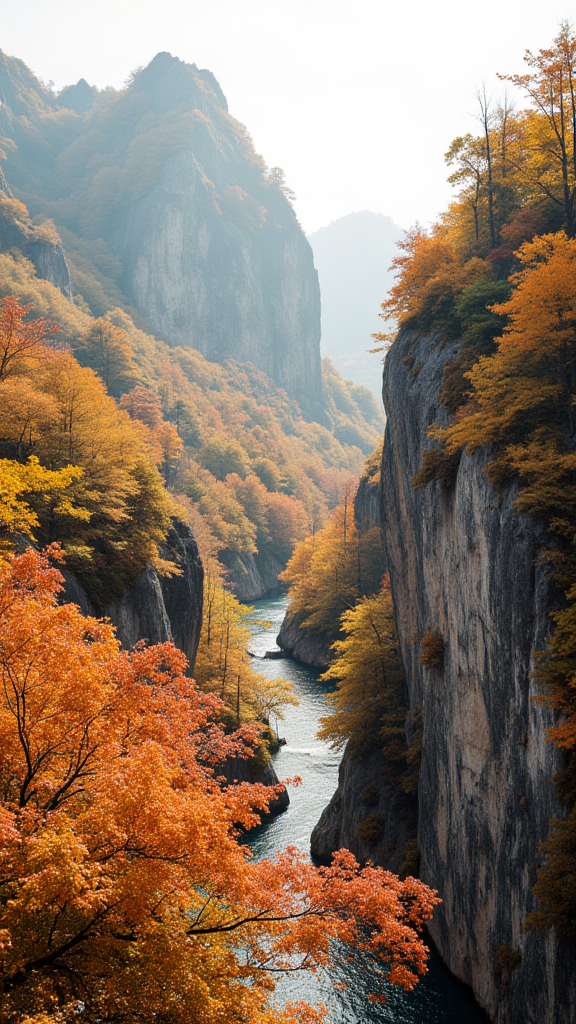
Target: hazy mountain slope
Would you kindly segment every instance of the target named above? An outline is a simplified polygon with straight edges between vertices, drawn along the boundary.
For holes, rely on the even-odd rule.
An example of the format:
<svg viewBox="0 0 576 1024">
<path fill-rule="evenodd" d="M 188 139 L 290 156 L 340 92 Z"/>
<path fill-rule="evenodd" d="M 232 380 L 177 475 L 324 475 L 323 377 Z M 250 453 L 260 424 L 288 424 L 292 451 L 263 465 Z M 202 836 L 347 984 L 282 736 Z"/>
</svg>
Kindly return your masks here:
<svg viewBox="0 0 576 1024">
<path fill-rule="evenodd" d="M 162 52 L 121 91 L 92 92 L 83 82 L 55 97 L 19 61 L 0 54 L 0 132 L 7 152 L 6 175 L 15 193 L 35 215 L 52 217 L 62 235 L 69 258 L 73 290 L 80 292 L 96 316 L 119 304 L 119 294 L 171 343 L 195 348 L 212 361 L 232 358 L 256 365 L 299 402 L 307 417 L 323 419 L 318 281 L 309 245 L 277 178 L 269 176 L 244 127 L 228 114 L 225 98 L 212 74 Z"/>
<path fill-rule="evenodd" d="M 383 322 L 378 316 L 380 307 L 391 281 L 390 264 L 395 252 L 395 244 L 402 234 L 401 229 L 388 217 L 367 211 L 360 211 L 340 218 L 309 236 L 320 281 L 322 316 L 322 353 L 329 356 L 339 371 L 356 383 L 368 387 L 380 400 L 381 386 L 381 368 L 378 356 L 368 354 L 367 350 L 372 347 L 371 334 L 383 329 Z"/>
</svg>

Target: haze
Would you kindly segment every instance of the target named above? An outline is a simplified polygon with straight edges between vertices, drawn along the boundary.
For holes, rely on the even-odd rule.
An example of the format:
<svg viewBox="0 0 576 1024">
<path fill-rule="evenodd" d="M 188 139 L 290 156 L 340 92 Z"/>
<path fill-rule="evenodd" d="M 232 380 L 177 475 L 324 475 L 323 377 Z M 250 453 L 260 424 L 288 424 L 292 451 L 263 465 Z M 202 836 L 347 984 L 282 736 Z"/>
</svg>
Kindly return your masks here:
<svg viewBox="0 0 576 1024">
<path fill-rule="evenodd" d="M 520 71 L 524 49 L 546 46 L 555 34 L 559 21 L 572 13 L 567 0 L 506 0 L 479 5 L 468 3 L 397 2 L 393 3 L 287 2 L 283 0 L 190 3 L 124 0 L 92 2 L 56 0 L 0 0 L 0 49 L 21 59 L 44 81 L 53 81 L 58 89 L 84 76 L 92 85 L 121 87 L 130 72 L 164 50 L 213 71 L 227 96 L 231 113 L 246 124 L 268 165 L 281 165 L 297 197 L 296 208 L 304 229 L 309 233 L 352 211 L 368 209 L 389 216 L 402 227 L 432 221 L 450 198 L 443 155 L 454 135 L 473 129 L 474 91 L 483 79 L 497 92 L 496 72 Z"/>
</svg>

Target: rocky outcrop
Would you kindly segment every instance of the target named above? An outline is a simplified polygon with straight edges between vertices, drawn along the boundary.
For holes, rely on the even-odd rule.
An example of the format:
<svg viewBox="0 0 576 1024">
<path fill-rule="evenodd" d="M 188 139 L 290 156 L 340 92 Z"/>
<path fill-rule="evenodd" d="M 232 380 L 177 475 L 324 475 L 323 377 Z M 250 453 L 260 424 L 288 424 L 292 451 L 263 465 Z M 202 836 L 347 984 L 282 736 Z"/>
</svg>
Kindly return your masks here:
<svg viewBox="0 0 576 1024">
<path fill-rule="evenodd" d="M 443 900 L 429 929 L 446 965 L 470 987 L 496 1024 L 565 1024 L 576 1019 L 576 961 L 574 952 L 558 946 L 554 934 L 524 933 L 524 922 L 534 903 L 532 891 L 540 858 L 538 845 L 548 832 L 550 818 L 563 814 L 549 781 L 559 765 L 559 751 L 546 740 L 551 714 L 533 700 L 536 691 L 530 675 L 534 652 L 544 646 L 549 630 L 549 613 L 554 597 L 546 564 L 539 558 L 546 547 L 546 535 L 535 520 L 518 515 L 514 508 L 515 489 L 498 494 L 483 471 L 487 455 L 463 456 L 453 488 L 434 483 L 423 490 L 414 490 L 410 483 L 430 442 L 426 433 L 431 422 L 445 422 L 446 411 L 437 403 L 444 364 L 454 357 L 454 349 L 432 337 L 418 340 L 401 331 L 386 360 L 383 397 L 388 415 L 382 469 L 383 534 L 412 711 L 422 710 L 423 744 L 419 788 L 419 839 L 422 880 L 439 890 Z M 423 634 L 430 629 L 443 635 L 444 666 L 428 670 L 418 662 Z M 505 946 L 514 952 L 513 964 L 504 965 L 498 952 Z"/>
<path fill-rule="evenodd" d="M 301 629 L 299 617 L 291 615 L 287 612 L 276 640 L 277 644 L 286 655 L 312 667 L 325 668 L 329 665 L 331 658 L 330 643 L 318 634 L 313 635 Z"/>
<path fill-rule="evenodd" d="M 374 527 L 380 528 L 381 524 L 380 495 L 380 479 L 363 476 L 360 480 L 354 500 L 354 519 L 357 531 L 362 536 Z"/>
<path fill-rule="evenodd" d="M 202 626 L 203 568 L 197 545 L 190 527 L 181 521 L 175 519 L 164 543 L 159 550 L 161 557 L 170 561 L 174 561 L 182 571 L 182 575 L 162 576 L 159 579 L 164 607 L 170 627 L 171 638 L 176 646 L 186 654 L 192 672 L 194 665 Z"/>
<path fill-rule="evenodd" d="M 180 108 L 183 133 L 190 120 L 187 141 L 162 162 L 162 170 L 154 186 L 130 202 L 109 240 L 125 267 L 123 286 L 127 296 L 156 329 L 174 344 L 192 345 L 210 359 L 222 360 L 228 357 L 257 366 L 298 401 L 308 415 L 321 415 L 320 318 L 319 286 L 310 247 L 283 192 L 264 180 L 262 171 L 228 113 L 222 92 L 213 77 L 163 52 L 135 79 L 132 89 L 140 94 L 146 107 L 168 122 Z"/>
<path fill-rule="evenodd" d="M 225 550 L 218 553 L 218 557 L 222 564 L 227 568 L 226 583 L 241 602 L 246 603 L 261 599 L 270 594 L 279 590 L 280 586 L 278 575 L 286 567 L 272 558 L 249 553 L 240 555 L 236 552 Z"/>
<path fill-rule="evenodd" d="M 311 835 L 311 854 L 319 862 L 329 865 L 333 853 L 342 848 L 350 850 L 360 863 L 372 862 L 397 873 L 405 859 L 407 832 L 401 817 L 396 813 L 389 789 L 382 784 L 382 759 L 380 747 L 377 745 L 364 756 L 353 756 L 346 750 L 339 768 L 338 787 L 330 802 L 323 812 Z"/>
<path fill-rule="evenodd" d="M 256 783 L 268 786 L 277 786 L 279 781 L 272 764 L 269 760 L 264 761 L 257 755 L 253 757 L 243 758 L 238 757 L 228 758 L 222 769 L 222 774 L 229 785 L 238 782 Z M 288 791 L 285 787 L 278 797 L 269 803 L 268 815 L 276 816 L 286 810 L 290 803 Z"/>
<path fill-rule="evenodd" d="M 160 550 L 161 556 L 175 562 L 181 571 L 181 575 L 160 576 L 151 564 L 143 571 L 132 589 L 100 610 L 94 609 L 79 581 L 65 571 L 65 589 L 62 600 L 77 603 L 84 613 L 108 617 L 117 630 L 118 639 L 127 650 L 143 638 L 150 644 L 162 643 L 170 640 L 186 654 L 192 673 L 196 655 L 202 620 L 203 570 L 195 540 L 189 526 L 174 519 L 165 543 Z"/>
<path fill-rule="evenodd" d="M 0 168 L 0 251 L 4 252 L 15 249 L 32 262 L 39 277 L 50 282 L 60 289 L 68 299 L 71 299 L 71 287 L 70 276 L 63 248 L 57 236 L 53 238 L 43 235 L 42 230 L 34 227 L 29 220 L 27 212 L 19 209 L 3 173 Z"/>
</svg>

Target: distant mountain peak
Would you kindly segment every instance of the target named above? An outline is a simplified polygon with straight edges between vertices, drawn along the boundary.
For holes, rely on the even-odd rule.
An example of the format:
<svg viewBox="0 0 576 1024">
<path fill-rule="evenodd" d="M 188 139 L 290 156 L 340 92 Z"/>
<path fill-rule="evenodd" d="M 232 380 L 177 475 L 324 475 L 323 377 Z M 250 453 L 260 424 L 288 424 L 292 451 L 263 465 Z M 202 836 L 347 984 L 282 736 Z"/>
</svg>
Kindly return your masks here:
<svg viewBox="0 0 576 1024">
<path fill-rule="evenodd" d="M 385 328 L 380 317 L 380 305 L 385 298 L 391 283 L 390 264 L 397 250 L 395 245 L 402 235 L 402 231 L 389 216 L 363 209 L 345 215 L 311 234 L 308 239 L 312 247 L 320 284 L 322 313 L 322 352 L 330 357 L 339 371 L 346 377 L 369 388 L 375 395 L 379 395 L 381 388 L 381 365 L 379 359 L 368 351 L 373 345 L 371 335 Z"/>
<path fill-rule="evenodd" d="M 204 84 L 213 93 L 215 105 L 227 110 L 227 101 L 217 80 L 211 71 L 198 69 L 196 65 L 187 63 L 167 51 L 160 51 L 150 63 L 135 75 L 132 85 L 133 89 L 146 92 L 154 97 L 164 112 L 175 107 L 188 100 L 195 99 Z"/>
</svg>

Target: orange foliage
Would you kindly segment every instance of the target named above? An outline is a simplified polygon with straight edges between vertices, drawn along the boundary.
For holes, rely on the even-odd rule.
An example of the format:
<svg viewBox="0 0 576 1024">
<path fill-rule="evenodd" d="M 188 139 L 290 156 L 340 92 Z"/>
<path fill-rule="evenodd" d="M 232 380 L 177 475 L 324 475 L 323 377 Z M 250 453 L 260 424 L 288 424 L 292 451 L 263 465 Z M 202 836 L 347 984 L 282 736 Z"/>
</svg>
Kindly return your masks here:
<svg viewBox="0 0 576 1024">
<path fill-rule="evenodd" d="M 16 298 L 9 296 L 2 300 L 0 308 L 0 381 L 5 379 L 25 362 L 27 358 L 37 353 L 43 341 L 57 331 L 57 327 L 49 325 L 45 319 L 41 318 L 31 321 L 26 321 L 26 317 L 32 309 L 32 305 L 22 306 Z"/>
<path fill-rule="evenodd" d="M 406 238 L 398 244 L 405 254 L 395 258 L 391 263 L 397 274 L 397 281 L 390 290 L 388 298 L 382 304 L 382 315 L 386 318 L 391 316 L 396 318 L 398 325 L 410 324 L 421 329 L 444 329 L 451 314 L 455 298 L 467 287 L 490 272 L 484 261 L 478 258 L 463 259 L 449 233 L 437 225 L 430 234 L 419 226 L 407 233 Z"/>
<path fill-rule="evenodd" d="M 569 449 L 558 447 L 558 441 L 574 432 L 573 366 L 576 360 L 574 329 L 576 322 L 576 243 L 561 233 L 539 237 L 523 245 L 517 254 L 524 268 L 511 278 L 515 288 L 509 301 L 495 307 L 496 312 L 506 314 L 509 320 L 493 356 L 481 358 L 467 375 L 472 385 L 472 401 L 459 411 L 453 424 L 443 430 L 433 429 L 434 436 L 443 441 L 450 455 L 464 447 L 473 452 L 486 443 L 492 444 L 500 454 L 500 465 L 504 462 L 511 473 L 518 473 L 528 488 L 521 496 L 519 505 L 532 511 L 545 511 L 547 501 L 542 489 L 548 492 L 548 508 L 553 495 L 545 482 L 554 463 L 561 477 L 576 469 L 576 457 Z M 558 493 L 559 507 L 566 500 Z"/>
<path fill-rule="evenodd" d="M 389 980 L 410 990 L 426 968 L 426 949 L 418 933 L 439 900 L 422 882 L 370 867 L 361 870 L 350 853 L 340 850 L 330 868 L 315 869 L 295 848 L 256 864 L 238 839 L 239 829 L 254 826 L 275 790 L 244 784 L 222 788 L 217 766 L 228 753 L 248 754 L 256 732 L 252 728 L 226 736 L 215 721 L 222 705 L 214 695 L 201 694 L 185 674 L 185 657 L 170 644 L 121 652 L 111 625 L 82 615 L 76 606 L 56 604 L 62 577 L 44 556 L 30 549 L 0 570 L 0 662 L 4 683 L 0 704 L 0 959 L 3 983 L 3 1011 L 12 1020 L 31 1012 L 43 1017 L 81 1002 L 85 1021 L 160 1019 L 168 1024 L 202 1020 L 208 1024 L 234 1019 L 247 1024 L 320 1020 L 318 1013 L 304 1006 L 272 1012 L 267 1005 L 274 970 L 315 967 L 328 962 L 334 937 L 372 951 L 387 967 Z"/>
</svg>

